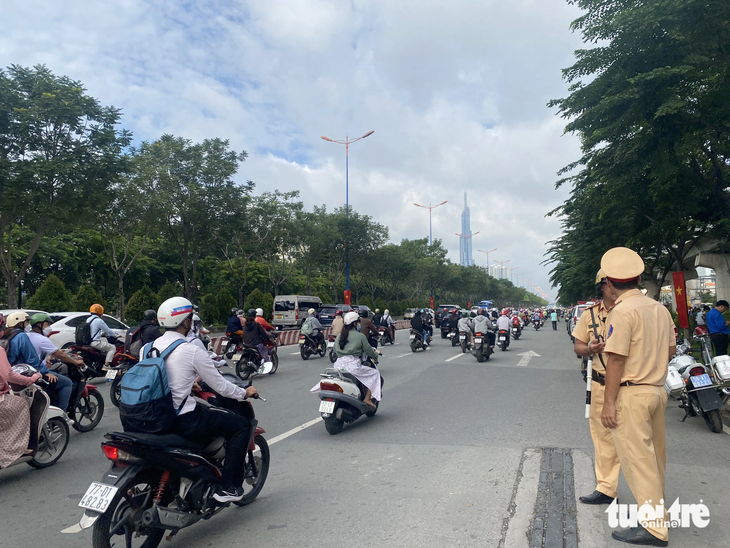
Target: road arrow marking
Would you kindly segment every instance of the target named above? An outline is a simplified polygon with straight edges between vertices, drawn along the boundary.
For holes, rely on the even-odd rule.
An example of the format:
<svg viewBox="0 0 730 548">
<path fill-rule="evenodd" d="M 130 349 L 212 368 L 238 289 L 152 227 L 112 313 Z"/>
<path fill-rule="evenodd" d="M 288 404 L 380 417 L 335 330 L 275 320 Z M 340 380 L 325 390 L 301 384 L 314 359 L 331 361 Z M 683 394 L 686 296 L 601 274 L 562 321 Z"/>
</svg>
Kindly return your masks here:
<svg viewBox="0 0 730 548">
<path fill-rule="evenodd" d="M 522 357 L 520 361 L 517 365 L 518 366 L 527 366 L 530 362 L 533 357 L 540 357 L 540 355 L 531 350 L 528 351 L 523 353 L 517 354 Z"/>
</svg>

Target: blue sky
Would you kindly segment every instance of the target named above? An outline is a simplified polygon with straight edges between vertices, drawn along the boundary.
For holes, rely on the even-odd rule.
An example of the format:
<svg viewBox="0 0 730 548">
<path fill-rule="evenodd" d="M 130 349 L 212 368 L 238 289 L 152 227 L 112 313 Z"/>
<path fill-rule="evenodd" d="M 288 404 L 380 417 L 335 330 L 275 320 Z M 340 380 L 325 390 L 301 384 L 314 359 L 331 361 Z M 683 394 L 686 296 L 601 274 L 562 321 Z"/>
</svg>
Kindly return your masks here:
<svg viewBox="0 0 730 548">
<path fill-rule="evenodd" d="M 443 239 L 453 261 L 458 261 L 460 217 L 463 191 L 469 192 L 475 249 L 499 249 L 489 259 L 507 260 L 549 293 L 548 268 L 540 265 L 547 241 L 559 235 L 559 223 L 544 214 L 564 201 L 568 189 L 554 190 L 557 170 L 580 156 L 578 139 L 562 135 L 564 124 L 545 103 L 568 92 L 559 70 L 572 64 L 572 52 L 583 44 L 568 28 L 579 12 L 563 0 L 370 0 L 366 1 L 276 0 L 246 2 L 129 0 L 101 2 L 76 1 L 50 2 L 0 0 L 5 29 L 0 37 L 0 65 L 45 63 L 52 71 L 82 81 L 103 104 L 124 108 L 123 124 L 139 140 L 152 140 L 167 132 L 197 140 L 220 136 L 250 154 L 238 177 L 253 180 L 259 190 L 298 190 L 307 205 L 340 206 L 344 201 L 344 148 L 321 140 L 321 134 L 336 139 L 376 130 L 374 135 L 350 148 L 350 199 L 354 208 L 389 226 L 392 241 L 428 235 L 428 215 L 411 204 L 450 201 L 434 215 L 434 237 Z"/>
</svg>

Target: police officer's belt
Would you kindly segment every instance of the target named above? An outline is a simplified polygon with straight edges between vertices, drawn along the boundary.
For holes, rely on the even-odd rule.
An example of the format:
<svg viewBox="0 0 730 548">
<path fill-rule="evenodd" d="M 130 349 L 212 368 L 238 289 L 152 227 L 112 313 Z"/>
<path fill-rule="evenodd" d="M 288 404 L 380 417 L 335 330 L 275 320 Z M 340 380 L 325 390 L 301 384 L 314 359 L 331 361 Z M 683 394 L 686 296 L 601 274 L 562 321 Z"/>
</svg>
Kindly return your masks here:
<svg viewBox="0 0 730 548">
<path fill-rule="evenodd" d="M 601 374 L 594 370 L 592 370 L 592 379 L 601 385 L 605 386 L 605 376 Z M 629 381 L 624 381 L 618 386 L 636 386 L 639 384 Z"/>
</svg>

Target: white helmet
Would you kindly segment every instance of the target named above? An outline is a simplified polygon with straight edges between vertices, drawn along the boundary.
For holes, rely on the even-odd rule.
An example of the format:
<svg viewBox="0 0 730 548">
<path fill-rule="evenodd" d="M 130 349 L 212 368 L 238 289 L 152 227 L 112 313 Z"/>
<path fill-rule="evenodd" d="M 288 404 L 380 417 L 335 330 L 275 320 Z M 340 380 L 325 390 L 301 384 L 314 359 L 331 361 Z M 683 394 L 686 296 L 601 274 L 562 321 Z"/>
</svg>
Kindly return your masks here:
<svg viewBox="0 0 730 548">
<path fill-rule="evenodd" d="M 389 309 L 385 309 L 384 311 L 384 315 L 389 315 Z"/>
<path fill-rule="evenodd" d="M 175 329 L 187 318 L 193 313 L 193 305 L 189 300 L 183 297 L 173 297 L 163 302 L 158 309 L 157 314 L 158 321 L 161 327 L 169 329 Z"/>
<path fill-rule="evenodd" d="M 349 326 L 360 320 L 359 314 L 354 311 L 352 311 L 347 313 L 344 317 L 344 324 Z"/>
<path fill-rule="evenodd" d="M 256 315 L 258 316 L 262 316 L 263 318 L 263 309 L 261 308 L 256 308 Z"/>
<path fill-rule="evenodd" d="M 27 313 L 19 310 L 14 312 L 10 314 L 6 317 L 6 324 L 8 328 L 14 327 L 21 323 L 26 321 L 29 317 Z"/>
</svg>

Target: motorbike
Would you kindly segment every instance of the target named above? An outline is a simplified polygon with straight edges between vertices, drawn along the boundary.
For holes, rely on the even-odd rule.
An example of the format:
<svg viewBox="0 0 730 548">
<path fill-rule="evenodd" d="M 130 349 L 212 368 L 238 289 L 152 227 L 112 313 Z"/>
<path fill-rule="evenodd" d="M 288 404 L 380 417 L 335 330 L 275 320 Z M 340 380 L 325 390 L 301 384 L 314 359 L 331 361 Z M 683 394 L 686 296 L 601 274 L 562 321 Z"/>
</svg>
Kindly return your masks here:
<svg viewBox="0 0 730 548">
<path fill-rule="evenodd" d="M 476 358 L 479 363 L 488 360 L 493 353 L 494 352 L 493 347 L 490 343 L 490 333 L 475 332 L 474 337 L 474 343 L 471 352 Z"/>
<path fill-rule="evenodd" d="M 701 416 L 710 430 L 715 433 L 721 433 L 723 429 L 721 410 L 730 396 L 730 388 L 722 386 L 730 379 L 730 356 L 719 356 L 712 359 L 709 347 L 709 340 L 704 341 L 699 337 L 702 347 L 703 358 L 711 365 L 707 366 L 698 362 L 691 356 L 687 354 L 690 345 L 688 341 L 678 346 L 676 352 L 676 356 L 669 362 L 667 378 L 664 387 L 668 395 L 681 401 L 679 407 L 686 411 L 681 423 L 691 416 Z"/>
<path fill-rule="evenodd" d="M 462 353 L 466 353 L 468 349 L 470 351 L 472 346 L 467 333 L 468 332 L 460 332 L 459 335 L 459 345 L 460 343 L 462 349 Z"/>
<path fill-rule="evenodd" d="M 423 334 L 415 330 L 411 329 L 409 337 L 409 343 L 411 350 L 415 353 L 419 349 L 425 350 L 428 344 L 431 340 L 430 336 L 428 337 L 428 341 L 424 341 Z"/>
<path fill-rule="evenodd" d="M 505 330 L 499 330 L 497 337 L 498 344 L 502 351 L 506 351 L 509 345 L 508 332 Z"/>
<path fill-rule="evenodd" d="M 228 507 L 232 503 L 219 503 L 212 496 L 221 475 L 226 450 L 224 437 L 219 437 L 206 446 L 173 434 L 160 435 L 123 432 L 112 432 L 105 435 L 106 441 L 102 442 L 102 452 L 111 462 L 111 467 L 99 482 L 93 482 L 78 504 L 85 511 L 78 525 L 65 529 L 63 533 L 76 533 L 93 526 L 92 544 L 94 548 L 109 548 L 116 544 L 131 546 L 133 537 L 146 548 L 156 548 L 169 530 L 168 540 L 182 529 L 193 525 L 202 519 L 208 519 Z M 237 402 L 234 409 L 228 408 L 203 386 L 203 391 L 194 396 L 198 404 L 215 408 L 217 412 L 234 413 L 246 416 L 251 420 L 251 433 L 245 458 L 244 497 L 234 505 L 243 506 L 252 503 L 261 491 L 268 475 L 270 459 L 269 447 L 263 435 L 265 431 L 258 425 L 250 401 Z M 231 374 L 223 374 L 229 381 L 243 387 L 248 386 Z"/>
<path fill-rule="evenodd" d="M 331 363 L 333 363 L 338 359 L 335 353 L 334 344 L 336 337 L 335 335 L 329 334 L 327 342 L 327 349 L 329 358 Z"/>
<path fill-rule="evenodd" d="M 67 411 L 69 417 L 73 419 L 72 427 L 79 432 L 88 432 L 94 429 L 100 422 L 103 417 L 105 406 L 104 398 L 96 386 L 87 382 L 88 378 L 93 377 L 93 373 L 87 365 L 76 366 L 70 365 L 68 369 L 68 375 L 73 383 L 73 388 Z"/>
<path fill-rule="evenodd" d="M 236 375 L 242 380 L 248 380 L 252 375 L 261 374 L 266 374 L 266 372 L 259 373 L 262 362 L 262 358 L 257 348 L 240 343 L 237 349 L 241 351 L 240 357 L 236 363 L 235 368 Z M 269 333 L 273 337 L 273 341 L 267 341 L 267 345 L 270 356 L 272 367 L 268 374 L 273 374 L 277 371 L 279 362 L 277 349 L 278 347 L 278 333 Z"/>
<path fill-rule="evenodd" d="M 394 344 L 394 340 L 391 337 L 391 333 L 389 329 L 385 327 L 378 327 L 379 336 L 379 340 L 380 346 L 384 346 L 387 343 Z"/>
<path fill-rule="evenodd" d="M 41 378 L 34 384 L 23 386 L 10 383 L 11 388 L 16 395 L 24 398 L 29 406 L 30 420 L 29 452 L 23 455 L 7 466 L 9 467 L 24 463 L 34 468 L 40 469 L 54 465 L 63 455 L 69 442 L 70 432 L 62 409 L 51 405 L 49 395 L 39 387 L 49 383 Z M 33 376 L 38 371 L 28 364 L 19 364 L 12 367 L 15 373 L 29 377 Z"/>
<path fill-rule="evenodd" d="M 128 358 L 122 361 L 117 365 L 109 369 L 106 374 L 107 382 L 111 381 L 110 392 L 110 397 L 111 403 L 118 408 L 121 396 L 121 381 L 125 373 L 133 366 L 138 363 L 138 359 L 129 356 Z"/>
<path fill-rule="evenodd" d="M 511 330 L 512 336 L 515 340 L 519 340 L 519 339 L 521 335 L 521 327 L 516 325 L 512 325 Z"/>
<path fill-rule="evenodd" d="M 300 333 L 299 341 L 300 353 L 302 359 L 306 361 L 311 356 L 317 354 L 321 357 L 324 357 L 326 350 L 326 346 L 318 343 L 312 336 Z"/>
<path fill-rule="evenodd" d="M 379 404 L 378 400 L 372 399 L 375 404 L 375 410 L 363 402 L 367 389 L 348 371 L 329 368 L 320 376 L 324 379 L 320 381 L 318 394 L 321 401 L 319 411 L 324 422 L 328 434 L 335 435 L 341 432 L 345 423 L 353 422 L 363 415 L 372 417 L 376 414 Z M 363 363 L 377 370 L 377 365 L 368 357 Z M 382 389 L 384 382 L 381 374 L 380 379 Z"/>
<path fill-rule="evenodd" d="M 535 328 L 536 332 L 538 330 L 542 327 L 543 323 L 541 319 L 537 319 L 533 321 L 534 330 Z"/>
<path fill-rule="evenodd" d="M 83 360 L 89 371 L 87 378 L 92 378 L 105 377 L 108 372 L 103 370 L 106 360 L 106 353 L 102 352 L 91 346 L 81 345 L 74 343 L 64 346 L 64 349 L 76 355 Z M 110 369 L 117 367 L 126 361 L 132 360 L 136 361 L 138 357 L 129 354 L 125 352 L 125 344 L 121 340 L 110 337 L 106 339 L 117 347 L 111 364 Z"/>
<path fill-rule="evenodd" d="M 447 337 L 451 342 L 452 347 L 454 347 L 459 343 L 458 334 L 458 330 L 455 328 L 451 328 L 447 336 Z"/>
</svg>

